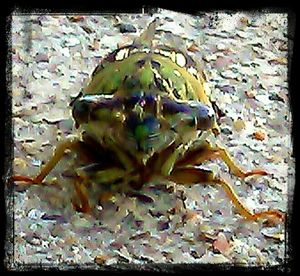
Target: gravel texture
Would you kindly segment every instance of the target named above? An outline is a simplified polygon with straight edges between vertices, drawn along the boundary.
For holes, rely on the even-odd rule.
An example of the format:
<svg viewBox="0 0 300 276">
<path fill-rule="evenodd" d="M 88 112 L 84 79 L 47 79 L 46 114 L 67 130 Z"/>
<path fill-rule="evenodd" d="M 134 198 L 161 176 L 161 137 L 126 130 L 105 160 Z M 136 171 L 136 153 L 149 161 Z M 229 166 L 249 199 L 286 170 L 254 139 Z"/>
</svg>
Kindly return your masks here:
<svg viewBox="0 0 300 276">
<path fill-rule="evenodd" d="M 246 169 L 262 168 L 269 172 L 269 176 L 248 178 L 244 182 L 230 175 L 226 166 L 220 161 L 208 162 L 205 166 L 217 172 L 234 186 L 235 190 L 249 209 L 257 211 L 272 208 L 287 212 L 288 195 L 292 198 L 295 172 L 291 138 L 291 115 L 289 107 L 287 69 L 288 54 L 287 25 L 287 14 L 271 13 L 207 13 L 197 17 L 164 10 L 160 10 L 152 16 L 147 14 L 90 16 L 86 15 L 12 15 L 12 86 L 14 141 L 14 173 L 34 176 L 48 159 L 58 141 L 75 131 L 68 103 L 75 97 L 101 59 L 115 48 L 129 43 L 156 17 L 161 18 L 156 37 L 163 42 L 171 41 L 180 47 L 188 47 L 191 55 L 202 62 L 211 90 L 210 95 L 224 115 L 220 120 L 221 134 L 219 140 L 228 150 L 236 162 Z M 238 214 L 223 190 L 218 186 L 200 185 L 185 187 L 168 183 L 151 183 L 144 188 L 140 197 L 127 197 L 121 194 L 103 206 L 95 209 L 92 215 L 78 213 L 73 210 L 71 202 L 73 194 L 70 173 L 75 163 L 72 153 L 68 153 L 46 180 L 48 186 L 14 187 L 14 211 L 13 254 L 9 262 L 12 269 L 20 270 L 26 266 L 59 267 L 66 269 L 75 263 L 84 267 L 96 264 L 114 265 L 118 263 L 125 263 L 142 265 L 148 263 L 205 263 L 268 267 L 283 264 L 286 260 L 287 236 L 285 225 L 265 225 L 259 222 L 248 222 Z"/>
</svg>

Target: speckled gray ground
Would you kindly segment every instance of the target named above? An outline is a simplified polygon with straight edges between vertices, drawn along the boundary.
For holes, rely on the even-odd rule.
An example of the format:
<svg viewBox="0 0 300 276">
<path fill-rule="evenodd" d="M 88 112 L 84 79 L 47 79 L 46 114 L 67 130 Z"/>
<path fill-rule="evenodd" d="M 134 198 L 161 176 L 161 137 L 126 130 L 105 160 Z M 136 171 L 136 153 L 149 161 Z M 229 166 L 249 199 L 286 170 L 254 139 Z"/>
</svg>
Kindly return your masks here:
<svg viewBox="0 0 300 276">
<path fill-rule="evenodd" d="M 294 160 L 291 156 L 291 118 L 288 99 L 287 64 L 287 14 L 210 13 L 197 17 L 161 10 L 152 17 L 146 14 L 134 15 L 77 16 L 51 15 L 12 16 L 12 85 L 14 140 L 14 170 L 16 174 L 35 175 L 51 155 L 54 145 L 70 133 L 75 133 L 68 103 L 78 92 L 102 57 L 118 46 L 128 43 L 155 17 L 161 18 L 156 38 L 189 47 L 191 55 L 202 62 L 211 90 L 211 97 L 225 114 L 220 123 L 222 130 L 219 142 L 226 146 L 236 161 L 246 169 L 261 167 L 268 171 L 270 175 L 258 178 L 250 178 L 243 182 L 230 175 L 226 166 L 217 160 L 206 165 L 232 183 L 238 194 L 249 208 L 256 211 L 272 208 L 287 211 L 288 192 L 292 197 L 294 173 Z M 246 221 L 237 213 L 221 187 L 197 185 L 191 187 L 175 186 L 171 183 L 164 184 L 172 188 L 165 191 L 154 190 L 155 183 L 144 188 L 143 193 L 153 199 L 153 203 L 145 203 L 119 194 L 113 201 L 98 209 L 91 215 L 76 213 L 70 203 L 72 196 L 70 180 L 59 173 L 71 167 L 73 155 L 69 154 L 49 176 L 46 182 L 59 185 L 48 186 L 16 187 L 14 194 L 14 234 L 13 257 L 10 261 L 12 268 L 19 269 L 25 264 L 35 264 L 55 266 L 70 264 L 92 265 L 96 256 L 98 262 L 112 265 L 118 262 L 141 264 L 149 262 L 162 263 L 221 263 L 270 266 L 285 262 L 286 238 L 284 225 L 267 226 L 260 223 Z M 121 34 L 117 23 L 131 23 L 138 32 Z"/>
</svg>

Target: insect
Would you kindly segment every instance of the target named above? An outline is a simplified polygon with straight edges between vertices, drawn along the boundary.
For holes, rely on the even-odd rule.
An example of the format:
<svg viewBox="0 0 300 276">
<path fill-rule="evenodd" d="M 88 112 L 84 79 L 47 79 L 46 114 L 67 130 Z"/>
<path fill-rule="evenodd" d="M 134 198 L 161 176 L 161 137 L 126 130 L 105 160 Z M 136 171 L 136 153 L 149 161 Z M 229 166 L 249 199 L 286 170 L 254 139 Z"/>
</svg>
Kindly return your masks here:
<svg viewBox="0 0 300 276">
<path fill-rule="evenodd" d="M 140 190 L 144 184 L 155 179 L 172 181 L 178 184 L 189 185 L 202 183 L 221 186 L 225 191 L 241 215 L 250 220 L 265 219 L 275 219 L 284 220 L 285 215 L 276 209 L 254 213 L 250 212 L 237 196 L 231 185 L 211 171 L 198 167 L 205 161 L 218 158 L 225 162 L 231 173 L 242 179 L 254 175 L 267 175 L 266 171 L 258 169 L 246 172 L 237 166 L 226 150 L 213 141 L 220 132 L 213 106 L 206 92 L 206 81 L 205 76 L 196 63 L 186 52 L 154 43 L 154 39 L 157 22 L 155 19 L 143 33 L 130 44 L 117 49 L 104 58 L 94 71 L 88 84 L 71 103 L 72 113 L 76 127 L 81 131 L 81 135 L 68 138 L 57 145 L 53 155 L 36 177 L 16 175 L 12 177 L 13 181 L 39 185 L 63 157 L 66 150 L 88 152 L 90 157 L 89 164 L 75 169 L 74 189 L 80 201 L 73 203 L 74 208 L 81 212 L 90 212 L 93 207 L 87 193 L 91 184 L 105 187 L 99 198 L 100 202 L 106 201 L 116 193 L 128 190 Z"/>
</svg>

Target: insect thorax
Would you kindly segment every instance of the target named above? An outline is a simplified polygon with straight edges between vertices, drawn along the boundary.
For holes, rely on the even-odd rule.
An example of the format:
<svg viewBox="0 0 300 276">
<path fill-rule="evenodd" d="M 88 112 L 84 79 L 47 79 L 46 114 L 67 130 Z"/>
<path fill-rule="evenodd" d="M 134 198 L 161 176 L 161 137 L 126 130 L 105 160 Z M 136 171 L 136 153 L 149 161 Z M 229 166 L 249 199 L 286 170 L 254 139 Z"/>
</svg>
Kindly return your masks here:
<svg viewBox="0 0 300 276">
<path fill-rule="evenodd" d="M 155 152 L 162 150 L 175 141 L 178 145 L 186 143 L 198 136 L 201 131 L 210 129 L 215 122 L 214 113 L 203 88 L 204 80 L 194 67 L 193 59 L 184 54 L 167 47 L 138 47 L 134 45 L 129 45 L 114 51 L 106 57 L 94 71 L 89 85 L 84 89 L 83 96 L 78 98 L 73 105 L 73 115 L 77 125 L 81 127 L 85 132 L 95 140 L 105 146 L 112 144 L 137 154 L 143 154 L 150 157 Z"/>
</svg>

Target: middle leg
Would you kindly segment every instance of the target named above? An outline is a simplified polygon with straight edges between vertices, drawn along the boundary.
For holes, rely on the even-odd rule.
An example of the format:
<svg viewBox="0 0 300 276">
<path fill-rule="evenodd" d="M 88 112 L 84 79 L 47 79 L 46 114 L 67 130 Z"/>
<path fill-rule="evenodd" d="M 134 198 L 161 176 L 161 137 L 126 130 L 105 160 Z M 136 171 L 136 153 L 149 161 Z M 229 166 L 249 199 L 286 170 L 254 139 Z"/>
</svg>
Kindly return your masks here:
<svg viewBox="0 0 300 276">
<path fill-rule="evenodd" d="M 74 182 L 74 188 L 79 200 L 79 204 L 75 203 L 75 200 L 72 201 L 74 208 L 78 211 L 85 213 L 91 212 L 91 206 L 88 191 L 92 189 L 92 183 L 100 186 L 101 190 L 98 200 L 102 203 L 107 201 L 116 193 L 126 188 L 127 183 L 130 177 L 127 171 L 118 167 L 111 167 L 103 168 L 102 164 L 95 163 L 77 169 L 76 172 L 77 176 Z M 115 184 L 118 180 L 121 184 L 123 186 L 117 189 Z"/>
<path fill-rule="evenodd" d="M 199 165 L 208 160 L 220 158 L 228 167 L 231 172 L 235 175 L 241 178 L 245 178 L 249 176 L 256 175 L 268 175 L 264 170 L 257 169 L 247 172 L 242 169 L 237 165 L 235 163 L 231 157 L 226 149 L 219 146 L 212 146 L 207 140 L 201 146 L 195 149 L 189 151 L 185 153 L 185 155 L 176 162 L 176 167 L 195 166 Z"/>
<path fill-rule="evenodd" d="M 167 179 L 180 184 L 190 185 L 195 184 L 200 184 L 202 183 L 212 185 L 216 184 L 222 186 L 226 193 L 241 215 L 248 219 L 252 220 L 256 220 L 260 218 L 269 219 L 274 220 L 274 218 L 279 220 L 284 221 L 285 215 L 281 212 L 277 210 L 271 210 L 254 213 L 250 212 L 246 206 L 242 203 L 238 196 L 233 189 L 231 185 L 222 179 L 215 176 L 211 171 L 198 168 L 175 168 L 171 174 Z"/>
</svg>

